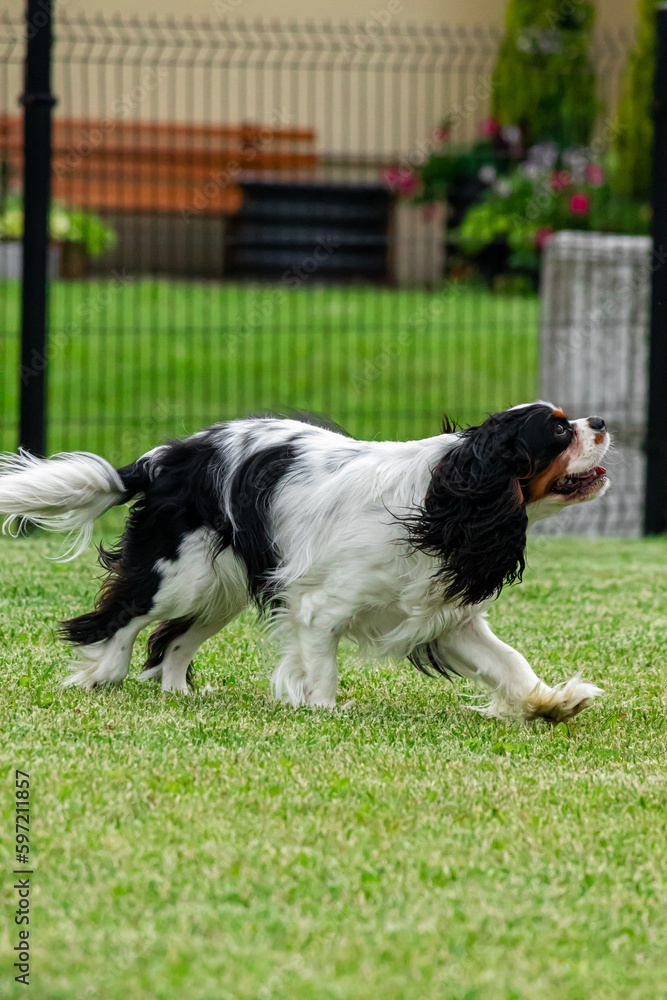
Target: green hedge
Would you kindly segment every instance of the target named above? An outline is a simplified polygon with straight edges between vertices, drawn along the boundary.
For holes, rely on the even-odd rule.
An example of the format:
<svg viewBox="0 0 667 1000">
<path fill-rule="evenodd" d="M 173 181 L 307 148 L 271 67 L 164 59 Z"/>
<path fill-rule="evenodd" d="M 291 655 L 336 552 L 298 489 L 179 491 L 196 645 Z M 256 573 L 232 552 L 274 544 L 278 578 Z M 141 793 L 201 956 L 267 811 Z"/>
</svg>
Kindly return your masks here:
<svg viewBox="0 0 667 1000">
<path fill-rule="evenodd" d="M 562 149 L 587 144 L 598 112 L 595 72 L 589 53 L 595 14 L 594 4 L 586 0 L 557 5 L 551 0 L 510 0 L 506 20 L 506 33 L 493 75 L 492 113 L 501 122 L 521 126 L 527 145 L 545 141 L 556 141 Z"/>
<path fill-rule="evenodd" d="M 618 130 L 615 145 L 617 160 L 613 183 L 616 193 L 623 196 L 639 199 L 649 198 L 651 186 L 651 162 L 653 135 L 651 111 L 655 62 L 656 30 L 656 0 L 639 0 L 639 19 L 635 43 L 629 58 L 623 81 L 617 126 Z"/>
</svg>

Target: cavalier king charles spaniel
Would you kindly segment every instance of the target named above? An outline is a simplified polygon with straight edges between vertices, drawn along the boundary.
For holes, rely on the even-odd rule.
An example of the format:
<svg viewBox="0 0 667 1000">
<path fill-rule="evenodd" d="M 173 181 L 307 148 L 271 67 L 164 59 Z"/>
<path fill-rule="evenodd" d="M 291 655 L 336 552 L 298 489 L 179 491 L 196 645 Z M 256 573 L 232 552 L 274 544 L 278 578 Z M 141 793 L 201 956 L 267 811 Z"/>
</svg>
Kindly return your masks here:
<svg viewBox="0 0 667 1000">
<path fill-rule="evenodd" d="M 141 677 L 160 679 L 163 691 L 187 692 L 189 668 L 197 649 L 253 601 L 270 614 L 282 641 L 281 657 L 273 675 L 273 690 L 294 705 L 335 707 L 338 682 L 337 647 L 342 637 L 352 638 L 369 655 L 407 658 L 424 673 L 470 678 L 487 688 L 488 698 L 481 710 L 489 716 L 562 721 L 580 712 L 600 691 L 577 677 L 552 688 L 537 677 L 524 657 L 492 633 L 485 612 L 505 584 L 520 580 L 525 566 L 526 534 L 531 523 L 604 494 L 609 484 L 601 463 L 610 444 L 604 421 L 598 415 L 570 421 L 562 410 L 542 401 L 493 414 L 480 425 L 458 431 L 446 421 L 443 434 L 406 443 L 358 441 L 323 426 L 291 419 L 255 417 L 217 424 L 184 440 L 170 441 L 117 471 L 101 457 L 88 453 L 67 453 L 45 461 L 25 453 L 5 456 L 0 467 L 0 511 L 8 515 L 5 525 L 26 520 L 49 530 L 73 532 L 72 558 L 90 541 L 93 521 L 110 507 L 133 501 L 120 544 L 99 554 L 107 575 L 93 611 L 62 623 L 61 634 L 79 654 L 68 682 L 88 688 L 122 682 L 129 669 L 133 645 L 142 628 L 154 625 Z"/>
</svg>

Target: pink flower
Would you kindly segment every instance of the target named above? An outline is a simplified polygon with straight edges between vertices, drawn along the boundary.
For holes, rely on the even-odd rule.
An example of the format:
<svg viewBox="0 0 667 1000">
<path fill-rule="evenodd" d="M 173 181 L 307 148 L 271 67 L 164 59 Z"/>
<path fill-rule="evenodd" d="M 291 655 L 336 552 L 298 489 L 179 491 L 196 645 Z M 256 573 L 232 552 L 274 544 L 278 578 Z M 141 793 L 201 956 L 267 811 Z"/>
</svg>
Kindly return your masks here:
<svg viewBox="0 0 667 1000">
<path fill-rule="evenodd" d="M 536 250 L 541 251 L 549 237 L 554 233 L 554 229 L 544 226 L 546 227 L 540 227 L 536 232 L 534 238 L 534 246 Z"/>
<path fill-rule="evenodd" d="M 570 172 L 562 170 L 553 173 L 551 179 L 551 186 L 553 191 L 560 191 L 565 189 L 571 185 L 572 179 Z"/>
<path fill-rule="evenodd" d="M 604 171 L 602 167 L 596 164 L 590 164 L 585 168 L 584 175 L 585 180 L 594 187 L 600 187 L 604 182 Z"/>
<path fill-rule="evenodd" d="M 450 137 L 450 128 L 443 126 L 439 126 L 434 128 L 431 134 L 432 140 L 437 143 L 444 143 L 449 141 Z"/>
<path fill-rule="evenodd" d="M 416 175 L 411 171 L 398 168 L 389 168 L 382 172 L 381 178 L 383 182 L 396 191 L 404 193 L 408 193 L 415 189 L 417 181 Z"/>
<path fill-rule="evenodd" d="M 572 195 L 569 200 L 569 204 L 570 212 L 574 215 L 588 215 L 590 208 L 590 198 L 587 194 L 578 192 Z"/>
<path fill-rule="evenodd" d="M 485 119 L 479 123 L 479 133 L 482 137 L 489 138 L 494 136 L 500 132 L 501 128 L 501 124 L 496 118 L 492 116 L 486 119 Z"/>
<path fill-rule="evenodd" d="M 400 175 L 400 171 L 393 168 L 388 168 L 381 172 L 381 180 L 390 187 L 397 187 Z"/>
<path fill-rule="evenodd" d="M 401 173 L 398 186 L 402 192 L 411 192 L 415 187 L 417 183 L 417 176 L 412 172 L 405 171 Z"/>
</svg>

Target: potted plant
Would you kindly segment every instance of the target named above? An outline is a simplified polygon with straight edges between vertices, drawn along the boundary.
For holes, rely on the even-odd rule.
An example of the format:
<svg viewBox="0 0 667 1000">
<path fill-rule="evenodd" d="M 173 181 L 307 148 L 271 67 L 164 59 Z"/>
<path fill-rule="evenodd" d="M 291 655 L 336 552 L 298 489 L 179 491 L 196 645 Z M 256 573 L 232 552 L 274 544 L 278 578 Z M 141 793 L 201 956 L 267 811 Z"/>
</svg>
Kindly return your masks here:
<svg viewBox="0 0 667 1000">
<path fill-rule="evenodd" d="M 647 233 L 650 225 L 650 206 L 646 203 L 622 197 L 615 193 L 609 170 L 593 158 L 588 149 L 568 150 L 555 160 L 542 148 L 534 146 L 525 162 L 511 176 L 500 178 L 467 212 L 456 234 L 462 250 L 480 263 L 480 270 L 491 284 L 499 274 L 512 272 L 527 275 L 536 283 L 541 252 L 545 242 L 553 232 L 564 229 L 639 235 Z M 485 273 L 484 256 L 492 246 L 504 248 L 503 260 Z"/>
<path fill-rule="evenodd" d="M 59 276 L 66 278 L 80 278 L 88 274 L 89 260 L 100 256 L 115 245 L 116 234 L 97 214 L 73 208 L 54 202 L 49 213 L 49 233 L 53 246 L 59 247 Z M 0 240 L 15 247 L 14 253 L 6 261 L 4 277 L 16 277 L 20 271 L 20 243 L 23 233 L 24 218 L 22 196 L 8 195 L 0 215 Z M 0 260 L 6 255 L 0 254 Z"/>
</svg>

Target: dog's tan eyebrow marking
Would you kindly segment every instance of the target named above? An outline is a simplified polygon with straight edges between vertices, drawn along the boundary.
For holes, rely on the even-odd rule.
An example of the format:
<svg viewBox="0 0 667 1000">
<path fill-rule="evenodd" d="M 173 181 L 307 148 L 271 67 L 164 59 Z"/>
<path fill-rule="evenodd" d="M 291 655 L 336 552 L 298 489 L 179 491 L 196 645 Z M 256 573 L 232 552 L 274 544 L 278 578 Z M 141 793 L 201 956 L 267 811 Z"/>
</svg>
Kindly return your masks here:
<svg viewBox="0 0 667 1000">
<path fill-rule="evenodd" d="M 560 418 L 567 419 L 566 414 L 560 409 L 556 409 L 552 411 L 552 416 Z"/>
</svg>

